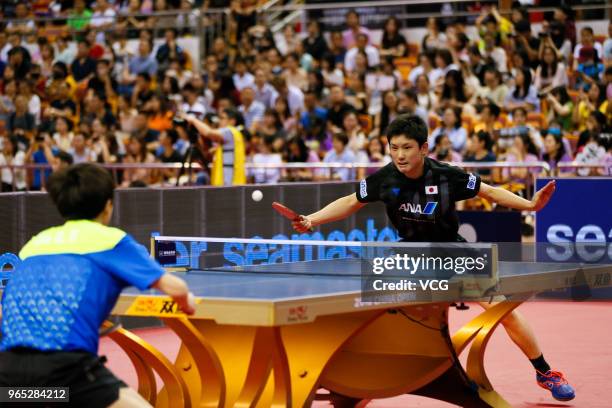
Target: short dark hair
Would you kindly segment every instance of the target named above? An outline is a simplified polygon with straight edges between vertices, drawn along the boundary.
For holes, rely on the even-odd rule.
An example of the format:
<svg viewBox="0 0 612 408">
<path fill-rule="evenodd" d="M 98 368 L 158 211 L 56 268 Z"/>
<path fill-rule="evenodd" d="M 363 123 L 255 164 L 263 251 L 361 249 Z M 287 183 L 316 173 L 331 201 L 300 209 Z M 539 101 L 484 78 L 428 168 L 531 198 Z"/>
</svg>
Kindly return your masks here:
<svg viewBox="0 0 612 408">
<path fill-rule="evenodd" d="M 594 118 L 597 122 L 599 126 L 603 128 L 606 124 L 607 120 L 607 118 L 605 114 L 597 110 L 595 110 L 590 113 L 590 116 Z"/>
<path fill-rule="evenodd" d="M 197 93 L 197 89 L 195 87 L 192 83 L 188 83 L 184 85 L 182 89 L 182 92 L 186 92 Z"/>
<path fill-rule="evenodd" d="M 521 19 L 515 24 L 515 28 L 516 32 L 521 33 L 527 33 L 531 31 L 531 26 L 529 20 L 525 19 Z"/>
<path fill-rule="evenodd" d="M 479 141 L 483 142 L 486 150 L 491 150 L 493 146 L 493 141 L 491 135 L 487 132 L 483 130 L 481 130 L 478 132 L 473 134 L 473 137 L 477 138 Z"/>
<path fill-rule="evenodd" d="M 418 116 L 409 114 L 405 114 L 399 116 L 388 125 L 386 132 L 389 144 L 394 136 L 404 136 L 417 142 L 420 147 L 427 142 L 428 134 L 428 129 L 426 123 Z"/>
<path fill-rule="evenodd" d="M 150 82 L 152 80 L 151 75 L 147 72 L 142 72 L 137 74 L 137 77 L 141 78 L 148 82 Z"/>
<path fill-rule="evenodd" d="M 72 165 L 74 160 L 73 161 L 73 156 L 69 153 L 60 150 L 56 155 L 56 158 L 62 162 L 63 162 L 69 165 Z"/>
<path fill-rule="evenodd" d="M 418 101 L 418 98 L 416 92 L 412 89 L 407 89 L 403 91 L 403 93 L 407 98 L 412 100 L 416 102 Z"/>
<path fill-rule="evenodd" d="M 270 82 L 273 87 L 277 90 L 278 90 L 287 86 L 287 83 L 285 78 L 280 76 L 274 76 Z"/>
<path fill-rule="evenodd" d="M 110 66 L 110 61 L 107 59 L 103 58 L 96 60 L 96 66 L 101 65 L 103 65 Z"/>
<path fill-rule="evenodd" d="M 368 38 L 368 35 L 362 32 L 360 32 L 356 35 L 355 39 L 364 38 L 367 42 Z"/>
<path fill-rule="evenodd" d="M 347 117 L 351 115 L 354 115 L 357 119 L 358 117 L 358 112 L 354 109 L 348 109 L 343 113 L 342 118 L 343 120 Z"/>
<path fill-rule="evenodd" d="M 490 114 L 497 118 L 500 116 L 501 112 L 501 108 L 496 104 L 493 101 L 489 100 L 488 104 L 487 104 L 483 107 L 489 108 L 489 110 Z"/>
<path fill-rule="evenodd" d="M 107 170 L 97 164 L 89 163 L 81 163 L 58 171 L 52 174 L 47 184 L 47 189 L 52 200 L 63 218 L 68 220 L 89 219 L 94 219 L 102 213 L 108 201 L 113 199 L 115 184 L 112 176 Z"/>
<path fill-rule="evenodd" d="M 339 141 L 345 146 L 348 144 L 349 140 L 348 136 L 344 133 L 340 132 L 333 134 L 332 139 L 335 139 Z"/>
<path fill-rule="evenodd" d="M 468 47 L 468 53 L 472 54 L 479 57 L 483 57 L 482 56 L 478 47 L 479 46 L 473 45 Z"/>
<path fill-rule="evenodd" d="M 495 77 L 501 84 L 502 81 L 502 77 L 500 71 L 495 68 L 495 67 L 490 66 L 485 69 L 485 74 L 488 73 L 492 73 Z"/>
<path fill-rule="evenodd" d="M 58 116 L 55 120 L 54 128 L 57 124 L 57 121 L 61 120 L 65 122 L 67 126 L 68 130 L 68 131 L 72 131 L 74 126 L 74 122 L 73 121 L 67 118 L 62 116 Z"/>
<path fill-rule="evenodd" d="M 244 123 L 244 119 L 243 115 L 236 109 L 231 107 L 229 108 L 224 109 L 224 113 L 227 115 L 228 119 L 233 119 L 235 122 L 235 126 L 243 126 L 245 122 Z"/>
<path fill-rule="evenodd" d="M 513 115 L 520 111 L 521 112 L 522 112 L 526 117 L 528 113 L 527 110 L 522 106 L 520 106 L 513 109 L 512 112 Z"/>
<path fill-rule="evenodd" d="M 167 136 L 168 136 L 174 146 L 175 142 L 176 143 L 179 138 L 179 136 L 178 132 L 174 129 L 171 128 L 166 131 Z"/>
<path fill-rule="evenodd" d="M 438 57 L 442 58 L 447 66 L 451 65 L 453 62 L 453 58 L 451 53 L 448 49 L 442 48 L 436 50 L 436 57 Z"/>
</svg>

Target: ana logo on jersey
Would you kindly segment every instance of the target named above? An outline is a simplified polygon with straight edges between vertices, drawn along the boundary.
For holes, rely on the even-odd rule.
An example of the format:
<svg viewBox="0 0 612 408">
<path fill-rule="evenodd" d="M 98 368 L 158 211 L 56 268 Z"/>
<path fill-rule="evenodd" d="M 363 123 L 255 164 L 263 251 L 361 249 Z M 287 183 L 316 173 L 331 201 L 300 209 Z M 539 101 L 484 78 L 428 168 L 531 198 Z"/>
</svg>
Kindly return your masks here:
<svg viewBox="0 0 612 408">
<path fill-rule="evenodd" d="M 409 213 L 418 214 L 431 215 L 433 214 L 438 203 L 436 202 L 428 202 L 423 209 L 420 204 L 408 203 L 404 203 L 400 205 L 399 210 Z"/>
</svg>

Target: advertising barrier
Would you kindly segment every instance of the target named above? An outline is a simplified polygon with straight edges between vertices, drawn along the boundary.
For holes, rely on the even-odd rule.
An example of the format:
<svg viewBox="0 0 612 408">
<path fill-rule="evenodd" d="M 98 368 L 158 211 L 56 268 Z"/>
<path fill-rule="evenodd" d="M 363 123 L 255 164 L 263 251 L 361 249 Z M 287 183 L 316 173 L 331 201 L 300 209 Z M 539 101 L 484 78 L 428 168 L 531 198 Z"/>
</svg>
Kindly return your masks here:
<svg viewBox="0 0 612 408">
<path fill-rule="evenodd" d="M 344 220 L 321 226 L 311 233 L 299 234 L 292 230 L 290 221 L 279 216 L 271 207 L 272 201 L 278 201 L 301 213 L 313 212 L 332 201 L 355 190 L 355 183 L 288 183 L 273 185 L 252 185 L 236 187 L 215 188 L 209 187 L 173 189 L 129 189 L 116 191 L 112 224 L 123 229 L 135 237 L 139 242 L 148 247 L 151 235 L 156 232 L 162 235 L 286 239 L 315 240 L 392 242 L 398 239 L 396 230 L 389 224 L 383 203 L 374 203 L 366 206 L 356 214 Z M 62 223 L 62 219 L 45 193 L 16 193 L 0 195 L 0 220 L 3 224 L 0 240 L 0 253 L 16 253 L 33 235 L 50 226 Z M 520 212 L 459 212 L 460 221 L 464 224 L 460 231 L 469 242 L 520 242 Z M 261 190 L 264 198 L 257 202 L 251 199 L 253 190 Z"/>
<path fill-rule="evenodd" d="M 556 190 L 547 206 L 536 214 L 536 241 L 548 245 L 539 245 L 538 260 L 543 261 L 565 262 L 608 263 L 612 262 L 612 178 L 556 178 Z M 537 189 L 541 188 L 552 179 L 545 178 L 536 180 Z"/>
</svg>

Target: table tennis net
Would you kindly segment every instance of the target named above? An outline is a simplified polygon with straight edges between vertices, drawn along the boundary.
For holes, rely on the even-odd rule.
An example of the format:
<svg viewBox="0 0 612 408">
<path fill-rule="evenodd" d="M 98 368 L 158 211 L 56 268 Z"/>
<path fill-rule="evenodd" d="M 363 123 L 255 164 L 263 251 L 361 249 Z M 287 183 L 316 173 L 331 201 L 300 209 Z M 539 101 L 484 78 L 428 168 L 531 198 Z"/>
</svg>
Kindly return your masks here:
<svg viewBox="0 0 612 408">
<path fill-rule="evenodd" d="M 152 244 L 152 255 L 163 267 L 193 270 L 212 270 L 230 272 L 251 272 L 256 273 L 264 270 L 268 273 L 326 274 L 360 275 L 359 263 L 366 252 L 359 244 L 319 242 L 306 243 L 281 240 L 235 239 L 176 237 L 156 237 Z M 344 267 L 340 270 L 334 270 L 334 261 L 342 260 Z"/>
<path fill-rule="evenodd" d="M 461 245 L 415 244 L 392 242 L 308 241 L 286 240 L 177 237 L 157 236 L 152 240 L 152 253 L 156 260 L 165 268 L 195 271 L 200 270 L 224 272 L 304 275 L 341 276 L 352 276 L 359 277 L 372 272 L 376 260 L 402 255 L 423 257 L 433 255 L 437 257 L 475 255 L 480 255 L 484 250 L 490 268 L 484 273 L 489 274 L 496 261 L 494 246 L 478 244 Z M 455 273 L 433 268 L 430 273 L 442 278 L 441 273 Z"/>
</svg>

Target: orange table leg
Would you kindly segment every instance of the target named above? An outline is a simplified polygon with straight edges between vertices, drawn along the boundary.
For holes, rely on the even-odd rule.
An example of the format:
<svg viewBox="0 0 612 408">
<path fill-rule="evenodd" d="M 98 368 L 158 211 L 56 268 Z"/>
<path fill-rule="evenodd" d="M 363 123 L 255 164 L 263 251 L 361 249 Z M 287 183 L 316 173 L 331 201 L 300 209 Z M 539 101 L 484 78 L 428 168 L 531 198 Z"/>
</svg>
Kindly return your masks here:
<svg viewBox="0 0 612 408">
<path fill-rule="evenodd" d="M 178 335 L 182 342 L 183 347 L 189 351 L 190 359 L 184 362 L 178 361 L 175 364 L 190 391 L 192 405 L 203 408 L 223 406 L 226 392 L 226 386 L 221 364 L 217 355 L 206 339 L 187 318 L 164 319 L 164 323 Z"/>
<path fill-rule="evenodd" d="M 448 306 L 444 304 L 432 304 L 403 307 L 394 313 L 384 313 L 349 340 L 332 360 L 322 376 L 322 385 L 326 388 L 345 396 L 362 399 L 384 398 L 409 393 L 433 381 L 451 367 L 453 361 L 447 340 L 442 332 L 447 324 L 447 314 Z"/>
<path fill-rule="evenodd" d="M 173 404 L 171 405 L 163 401 L 154 401 L 157 407 L 174 407 L 179 406 L 187 408 L 191 408 L 191 402 L 188 389 L 182 378 L 178 373 L 173 364 L 159 351 L 136 335 L 122 328 L 120 328 L 108 335 L 113 340 L 124 350 L 129 350 L 140 358 L 144 364 L 149 366 L 159 374 L 167 390 L 173 397 Z M 145 377 L 139 377 L 139 381 L 147 381 L 148 371 L 141 371 L 141 373 L 146 373 Z M 155 390 L 149 384 L 149 390 Z"/>
<path fill-rule="evenodd" d="M 473 340 L 473 342 L 469 352 L 466 370 L 468 375 L 479 387 L 479 394 L 481 398 L 492 406 L 496 407 L 511 407 L 509 403 L 502 398 L 494 389 L 486 373 L 484 366 L 484 358 L 486 346 L 496 327 L 500 324 L 502 320 L 522 303 L 506 301 L 500 303 L 485 311 L 461 328 L 452 338 L 453 345 L 458 355 L 467 347 L 469 342 Z"/>
</svg>

